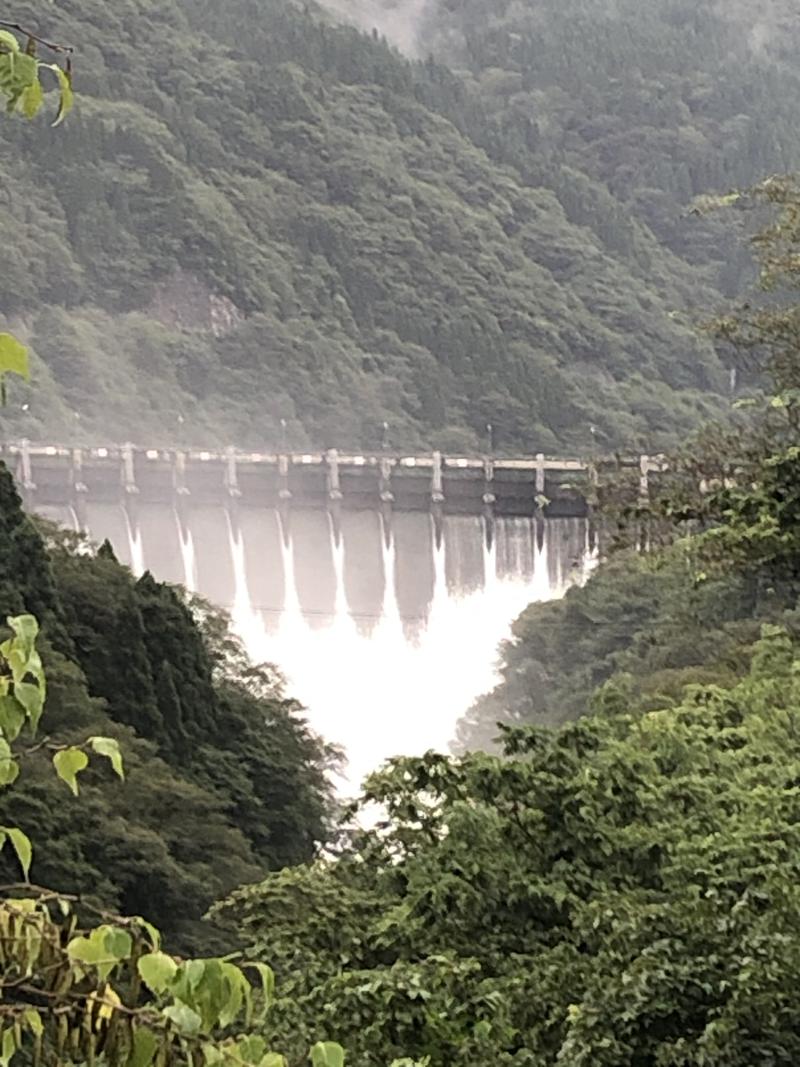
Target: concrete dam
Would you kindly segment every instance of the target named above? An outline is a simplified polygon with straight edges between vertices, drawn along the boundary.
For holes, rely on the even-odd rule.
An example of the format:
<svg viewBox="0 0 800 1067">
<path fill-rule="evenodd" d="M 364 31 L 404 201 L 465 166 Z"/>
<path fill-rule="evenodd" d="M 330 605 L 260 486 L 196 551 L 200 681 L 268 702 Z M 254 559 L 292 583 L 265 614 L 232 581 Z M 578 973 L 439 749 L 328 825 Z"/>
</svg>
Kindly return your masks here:
<svg viewBox="0 0 800 1067">
<path fill-rule="evenodd" d="M 336 453 L 281 454 L 147 449 L 123 446 L 78 449 L 21 442 L 4 446 L 3 458 L 16 477 L 28 509 L 113 546 L 116 555 L 138 575 L 149 569 L 158 579 L 182 584 L 227 610 L 254 660 L 274 663 L 287 678 L 289 692 L 304 702 L 313 726 L 331 740 L 343 743 L 349 759 L 348 788 L 387 756 L 447 747 L 455 722 L 475 698 L 495 684 L 497 649 L 517 615 L 532 601 L 553 599 L 584 578 L 595 556 L 595 537 L 589 500 L 596 469 L 579 459 L 421 456 L 351 455 Z M 653 462 L 643 456 L 636 461 L 644 489 Z"/>
</svg>

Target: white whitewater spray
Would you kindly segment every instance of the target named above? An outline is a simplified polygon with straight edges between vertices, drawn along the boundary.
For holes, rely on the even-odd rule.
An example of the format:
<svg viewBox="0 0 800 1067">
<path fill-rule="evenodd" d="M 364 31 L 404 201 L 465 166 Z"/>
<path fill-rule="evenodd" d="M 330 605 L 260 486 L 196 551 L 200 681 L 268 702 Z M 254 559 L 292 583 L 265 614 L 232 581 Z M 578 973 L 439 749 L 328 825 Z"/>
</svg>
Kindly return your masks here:
<svg viewBox="0 0 800 1067">
<path fill-rule="evenodd" d="M 124 510 L 124 514 L 128 537 L 128 545 L 131 562 L 131 569 L 137 578 L 141 577 L 145 571 L 144 555 L 140 530 L 132 524 L 129 516 L 127 510 Z"/>
<path fill-rule="evenodd" d="M 348 642 L 355 639 L 357 632 L 357 628 L 348 607 L 345 588 L 345 568 L 344 539 L 340 535 L 337 539 L 333 524 L 332 517 L 329 517 L 335 579 L 336 597 L 332 627 L 335 631 L 335 643 Z"/>
<path fill-rule="evenodd" d="M 507 574 L 498 575 L 498 549 L 483 536 L 483 581 L 479 588 L 463 593 L 447 587 L 447 538 L 436 544 L 433 528 L 434 587 L 428 619 L 414 642 L 405 638 L 395 586 L 395 544 L 382 533 L 384 593 L 381 617 L 371 634 L 359 633 L 349 612 L 344 579 L 346 546 L 331 534 L 336 581 L 336 609 L 328 627 L 312 628 L 304 618 L 297 591 L 292 538 L 282 536 L 282 563 L 286 586 L 284 609 L 277 634 L 269 635 L 255 613 L 244 605 L 242 546 L 232 539 L 237 578 L 235 620 L 253 658 L 276 663 L 287 676 L 291 692 L 306 705 L 312 726 L 328 738 L 343 745 L 349 760 L 343 790 L 353 792 L 366 774 L 391 756 L 420 754 L 430 748 L 447 750 L 458 719 L 478 695 L 491 689 L 497 682 L 497 648 L 509 633 L 511 623 L 529 603 L 563 594 L 565 581 L 551 582 L 549 560 L 551 529 L 548 523 L 540 549 L 533 522 L 516 520 L 503 530 Z"/>
<path fill-rule="evenodd" d="M 395 585 L 396 559 L 395 545 L 390 533 L 381 521 L 382 569 L 384 585 L 384 596 L 379 623 L 374 635 L 375 648 L 400 647 L 404 645 L 403 629 Z"/>
<path fill-rule="evenodd" d="M 254 635 L 263 629 L 260 619 L 252 606 L 247 581 L 244 546 L 240 533 L 235 529 L 230 514 L 226 513 L 228 528 L 230 550 L 233 563 L 234 583 L 234 600 L 231 610 L 231 617 L 234 627 L 238 633 Z"/>
<path fill-rule="evenodd" d="M 197 591 L 197 573 L 194 544 L 191 532 L 188 528 L 184 530 L 178 518 L 179 541 L 184 575 L 184 584 L 187 590 L 192 593 Z"/>
<path fill-rule="evenodd" d="M 596 550 L 591 552 L 585 522 L 555 519 L 539 527 L 533 519 L 497 519 L 492 539 L 483 521 L 474 517 L 447 517 L 437 539 L 433 520 L 404 526 L 396 542 L 389 527 L 362 521 L 338 536 L 330 521 L 328 550 L 323 559 L 309 562 L 308 544 L 295 542 L 276 514 L 249 515 L 242 526 L 228 519 L 227 534 L 215 550 L 227 555 L 214 573 L 216 595 L 230 608 L 234 624 L 254 661 L 274 663 L 286 677 L 288 691 L 305 705 L 312 726 L 325 737 L 344 746 L 348 763 L 341 791 L 354 793 L 364 776 L 391 756 L 420 754 L 430 748 L 447 750 L 458 720 L 478 696 L 496 685 L 498 647 L 510 635 L 511 625 L 529 603 L 560 597 L 570 585 L 584 581 L 596 562 Z M 94 538 L 112 537 L 127 554 L 138 576 L 149 562 L 157 574 L 157 561 L 143 558 L 160 531 L 152 526 L 145 543 L 122 508 L 94 508 L 88 519 Z M 207 596 L 201 569 L 190 532 L 180 531 L 180 556 L 187 586 Z M 298 576 L 299 559 L 318 570 L 320 597 L 335 582 L 328 618 L 320 619 L 319 602 L 304 606 L 300 591 L 309 589 L 309 573 Z M 171 507 L 163 512 L 163 538 L 171 541 L 179 518 Z M 360 626 L 347 590 L 359 598 Z M 263 580 L 279 573 L 282 581 L 264 584 Z M 230 574 L 230 590 L 218 578 Z M 307 536 L 298 522 L 297 539 Z M 277 527 L 278 537 L 263 533 Z"/>
</svg>

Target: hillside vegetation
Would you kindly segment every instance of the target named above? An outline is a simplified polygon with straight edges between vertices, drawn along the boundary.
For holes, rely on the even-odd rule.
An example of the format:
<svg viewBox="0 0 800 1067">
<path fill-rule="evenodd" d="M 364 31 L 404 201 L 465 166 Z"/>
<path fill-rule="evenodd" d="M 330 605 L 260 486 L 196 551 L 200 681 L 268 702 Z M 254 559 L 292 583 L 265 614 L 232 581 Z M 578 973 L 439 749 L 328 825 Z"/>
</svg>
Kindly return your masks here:
<svg viewBox="0 0 800 1067">
<path fill-rule="evenodd" d="M 49 846 L 35 853 L 32 880 L 83 897 L 94 905 L 140 915 L 160 925 L 171 947 L 185 952 L 213 950 L 223 933 L 200 920 L 217 896 L 270 870 L 310 859 L 328 835 L 333 806 L 325 773 L 335 755 L 307 729 L 297 704 L 284 696 L 278 677 L 251 666 L 223 620 L 201 602 L 189 608 L 178 589 L 155 582 L 148 573 L 137 582 L 114 558 L 108 545 L 93 553 L 73 537 L 47 528 L 44 537 L 23 513 L 10 475 L 0 466 L 0 617 L 33 611 L 43 623 L 43 659 L 48 672 L 47 727 L 51 744 L 66 744 L 95 733 L 117 739 L 126 756 L 127 778 L 122 786 L 105 767 L 88 771 L 80 799 L 68 795 L 53 774 L 50 753 L 40 747 L 25 757 L 25 774 L 3 798 L 3 818 Z M 13 858 L 0 854 L 0 876 L 5 884 L 15 881 Z"/>
<path fill-rule="evenodd" d="M 792 105 L 800 84 L 797 60 L 798 27 L 789 4 L 773 0 L 757 8 L 735 2 L 668 0 L 537 0 L 536 4 L 500 0 L 489 9 L 479 0 L 444 0 L 429 6 L 425 35 L 437 52 L 462 68 L 496 130 L 497 153 L 519 162 L 526 174 L 551 172 L 557 186 L 564 168 L 577 170 L 609 191 L 619 206 L 621 219 L 630 216 L 647 225 L 661 242 L 684 259 L 711 269 L 710 278 L 731 294 L 742 285 L 745 260 L 729 221 L 687 219 L 686 207 L 694 196 L 749 185 L 768 174 L 793 170 L 800 162 L 800 137 Z"/>
<path fill-rule="evenodd" d="M 460 724 L 460 754 L 394 758 L 375 771 L 336 825 L 326 772 L 338 754 L 312 734 L 271 668 L 253 668 L 210 606 L 120 566 L 111 549 L 26 517 L 8 471 L 0 472 L 0 694 L 0 1061 L 70 1067 L 290 1067 L 748 1067 L 799 1063 L 800 950 L 800 181 L 790 175 L 720 199 L 692 242 L 649 221 L 635 190 L 656 189 L 665 214 L 678 219 L 683 195 L 702 190 L 701 167 L 682 193 L 636 146 L 683 115 L 702 167 L 720 162 L 715 140 L 730 111 L 755 100 L 763 127 L 783 112 L 755 91 L 762 79 L 791 98 L 793 40 L 777 3 L 752 21 L 742 5 L 642 4 L 652 28 L 631 3 L 568 0 L 545 26 L 550 4 L 499 3 L 482 24 L 472 3 L 399 4 L 466 73 L 405 61 L 376 39 L 332 27 L 317 13 L 258 0 L 65 4 L 63 11 L 89 62 L 83 111 L 59 162 L 20 123 L 2 160 L 16 241 L 7 241 L 6 312 L 36 350 L 37 392 L 15 391 L 8 428 L 23 425 L 22 399 L 34 396 L 29 425 L 84 433 L 237 434 L 259 443 L 286 426 L 292 442 L 330 439 L 353 404 L 352 438 L 367 441 L 379 416 L 405 441 L 478 448 L 484 418 L 496 419 L 501 447 L 544 447 L 668 442 L 708 409 L 721 370 L 711 340 L 770 387 L 722 424 L 705 426 L 642 489 L 636 469 L 597 485 L 598 520 L 609 557 L 560 603 L 532 605 L 516 624 L 496 691 L 480 700 Z M 748 282 L 727 241 L 764 218 L 755 247 L 762 295 L 738 299 L 700 341 L 686 319 L 692 301 Z M 0 31 L 0 95 L 37 105 L 35 56 Z M 727 82 L 727 96 L 706 111 L 689 89 L 700 72 Z M 576 112 L 559 131 L 556 117 L 572 61 Z M 25 349 L 4 335 L 4 371 L 25 375 Z M 756 161 L 736 149 L 728 176 L 743 181 Z M 636 173 L 619 173 L 613 155 L 624 148 Z M 372 728 L 383 729 L 387 709 L 376 700 Z"/>
<path fill-rule="evenodd" d="M 387 420 L 392 444 L 409 448 L 481 449 L 491 420 L 499 450 L 656 448 L 676 440 L 718 404 L 728 379 L 711 345 L 693 330 L 694 307 L 715 302 L 715 271 L 693 266 L 663 246 L 644 222 L 626 216 L 609 179 L 517 115 L 534 107 L 545 126 L 535 92 L 524 106 L 508 88 L 519 81 L 502 37 L 492 62 L 505 64 L 504 90 L 487 73 L 480 88 L 435 62 L 411 63 L 371 36 L 332 26 L 323 12 L 271 0 L 260 3 L 127 0 L 120 4 L 66 0 L 41 29 L 79 43 L 79 103 L 68 130 L 45 134 L 20 122 L 2 125 L 6 225 L 14 232 L 13 267 L 0 278 L 0 310 L 36 354 L 33 390 L 18 390 L 5 419 L 7 435 L 76 440 L 129 439 L 146 443 L 278 444 L 284 418 L 290 445 L 378 445 Z M 22 2 L 19 20 L 41 24 L 41 9 Z M 561 51 L 576 48 L 566 30 Z"/>
</svg>

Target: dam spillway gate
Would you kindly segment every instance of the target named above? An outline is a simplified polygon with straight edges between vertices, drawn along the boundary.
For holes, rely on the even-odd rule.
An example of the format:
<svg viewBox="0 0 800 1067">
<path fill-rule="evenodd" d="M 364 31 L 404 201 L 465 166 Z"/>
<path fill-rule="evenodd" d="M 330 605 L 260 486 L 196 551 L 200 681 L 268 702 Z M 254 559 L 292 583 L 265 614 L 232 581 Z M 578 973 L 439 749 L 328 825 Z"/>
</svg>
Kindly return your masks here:
<svg viewBox="0 0 800 1067">
<path fill-rule="evenodd" d="M 528 583 L 532 599 L 565 587 L 593 550 L 596 538 L 589 500 L 597 469 L 580 459 L 455 457 L 435 453 L 421 456 L 357 455 L 331 451 L 288 454 L 139 448 L 132 446 L 73 448 L 20 442 L 4 446 L 3 457 L 14 475 L 29 509 L 112 545 L 118 557 L 138 574 L 149 569 L 158 579 L 181 583 L 227 609 L 245 606 L 259 615 L 268 631 L 277 630 L 281 617 L 296 611 L 310 627 L 323 628 L 346 613 L 364 633 L 395 613 L 410 635 L 426 625 L 437 596 L 466 597 L 497 579 Z M 644 457 L 633 462 L 645 483 L 651 461 Z"/>
</svg>

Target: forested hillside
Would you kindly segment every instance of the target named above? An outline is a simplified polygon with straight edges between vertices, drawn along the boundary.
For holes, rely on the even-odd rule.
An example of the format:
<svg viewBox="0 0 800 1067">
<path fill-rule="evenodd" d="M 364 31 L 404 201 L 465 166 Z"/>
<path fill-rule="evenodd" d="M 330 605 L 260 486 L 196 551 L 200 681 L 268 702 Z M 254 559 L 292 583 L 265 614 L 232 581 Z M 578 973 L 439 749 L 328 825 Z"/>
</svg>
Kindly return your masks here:
<svg viewBox="0 0 800 1067">
<path fill-rule="evenodd" d="M 325 772 L 335 755 L 308 730 L 295 703 L 283 695 L 279 678 L 251 666 L 223 620 L 202 603 L 190 610 L 177 589 L 157 583 L 147 574 L 137 582 L 105 546 L 93 554 L 74 538 L 46 528 L 46 541 L 22 510 L 10 476 L 0 467 L 0 616 L 34 611 L 44 627 L 43 659 L 48 673 L 47 726 L 50 743 L 63 744 L 94 734 L 117 738 L 126 757 L 127 781 L 121 786 L 105 767 L 87 771 L 81 797 L 71 798 L 53 775 L 50 753 L 39 746 L 26 759 L 26 775 L 3 800 L 4 818 L 49 846 L 36 853 L 32 877 L 38 882 L 159 924 L 173 949 L 207 952 L 218 942 L 221 933 L 201 921 L 207 907 L 221 894 L 272 869 L 309 860 L 329 832 L 332 808 Z M 13 860 L 0 855 L 3 882 L 15 881 Z"/>
<path fill-rule="evenodd" d="M 585 587 L 571 589 L 563 600 L 531 605 L 514 624 L 512 638 L 502 647 L 502 680 L 494 691 L 481 697 L 458 723 L 457 748 L 491 750 L 498 744 L 501 723 L 507 726 L 529 723 L 558 725 L 586 713 L 597 689 L 614 676 L 621 702 L 634 698 L 653 708 L 678 698 L 688 684 L 732 683 L 747 667 L 751 650 L 764 622 L 779 624 L 800 635 L 800 623 L 792 594 L 778 595 L 756 577 L 723 576 L 698 584 L 683 552 L 677 551 L 653 558 L 624 553 L 603 566 Z"/>
<path fill-rule="evenodd" d="M 737 2 L 666 0 L 574 0 L 498 1 L 488 10 L 481 0 L 373 0 L 350 9 L 362 26 L 378 25 L 402 46 L 409 38 L 417 55 L 433 55 L 458 71 L 481 122 L 470 127 L 470 135 L 495 158 L 513 163 L 528 181 L 552 188 L 572 220 L 596 229 L 620 252 L 629 255 L 637 220 L 681 258 L 704 267 L 710 279 L 727 294 L 735 293 L 749 278 L 750 261 L 732 223 L 686 215 L 693 196 L 749 185 L 767 174 L 788 172 L 800 163 L 800 140 L 792 106 L 800 78 L 797 60 L 798 27 L 792 6 L 783 0 L 771 0 L 757 8 Z"/>
<path fill-rule="evenodd" d="M 388 421 L 390 442 L 407 448 L 482 449 L 487 421 L 494 423 L 498 449 L 655 448 L 667 444 L 716 408 L 728 379 L 710 344 L 692 330 L 697 309 L 715 304 L 716 270 L 675 256 L 616 198 L 611 177 L 536 128 L 545 121 L 537 96 L 517 100 L 514 60 L 501 36 L 493 62 L 509 73 L 465 79 L 434 62 L 412 64 L 379 40 L 331 24 L 321 11 L 271 0 L 258 4 L 131 0 L 115 6 L 70 0 L 48 14 L 42 30 L 76 43 L 79 103 L 67 136 L 8 123 L 2 128 L 6 224 L 15 234 L 13 265 L 0 280 L 0 309 L 36 355 L 34 391 L 19 390 L 4 417 L 8 435 L 77 440 L 130 438 L 145 443 L 278 444 L 285 418 L 288 444 L 376 446 Z M 18 19 L 41 25 L 42 10 L 23 2 Z M 696 187 L 726 178 L 725 172 L 697 173 Z M 582 66 L 571 29 L 560 44 Z"/>
<path fill-rule="evenodd" d="M 376 418 L 409 444 L 479 448 L 484 419 L 496 421 L 500 447 L 652 446 L 687 432 L 703 411 L 721 413 L 724 376 L 714 342 L 767 386 L 723 424 L 709 425 L 648 475 L 602 471 L 590 500 L 605 557 L 583 587 L 524 612 L 505 651 L 501 683 L 461 721 L 458 755 L 397 756 L 368 777 L 361 797 L 336 811 L 326 774 L 338 754 L 311 732 L 272 668 L 251 666 L 216 611 L 146 574 L 137 580 L 102 546 L 25 516 L 9 473 L 0 464 L 0 706 L 0 1061 L 62 1067 L 289 1067 L 746 1067 L 800 1063 L 800 312 L 800 179 L 772 177 L 746 193 L 720 197 L 691 240 L 678 215 L 707 180 L 748 181 L 759 154 L 791 163 L 792 140 L 760 112 L 721 148 L 732 112 L 793 90 L 793 35 L 777 4 L 751 18 L 743 5 L 600 2 L 399 3 L 400 29 L 465 70 L 407 62 L 378 39 L 333 27 L 317 12 L 262 0 L 66 1 L 56 9 L 87 63 L 83 102 L 56 166 L 52 141 L 19 122 L 0 161 L 10 221 L 0 288 L 7 317 L 36 353 L 33 389 L 15 385 L 6 429 L 234 439 L 262 443 L 285 427 L 290 441 L 374 441 Z M 692 307 L 748 283 L 726 237 L 765 219 L 754 246 L 762 295 L 739 297 L 700 338 L 689 329 Z M 0 95 L 35 115 L 40 67 L 31 45 L 0 29 Z M 366 729 L 382 730 L 402 658 L 385 668 Z M 0 375 L 27 373 L 25 348 L 2 335 Z M 669 169 L 656 166 L 678 118 L 684 120 Z M 70 84 L 64 52 L 56 71 L 64 104 Z M 342 708 L 358 680 L 340 672 Z"/>
<path fill-rule="evenodd" d="M 779 0 L 753 7 L 735 2 L 663 0 L 576 0 L 517 3 L 501 0 L 488 11 L 479 0 L 445 0 L 426 9 L 439 34 L 435 50 L 467 69 L 507 151 L 526 138 L 538 165 L 574 168 L 603 184 L 627 213 L 647 224 L 659 239 L 683 258 L 716 268 L 720 282 L 730 293 L 740 285 L 742 259 L 729 223 L 687 221 L 686 206 L 696 195 L 748 185 L 769 173 L 790 171 L 800 163 L 800 137 L 792 106 L 800 81 L 797 59 L 798 27 L 790 6 Z"/>
</svg>

